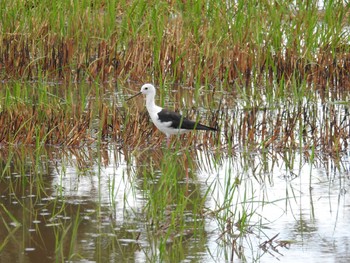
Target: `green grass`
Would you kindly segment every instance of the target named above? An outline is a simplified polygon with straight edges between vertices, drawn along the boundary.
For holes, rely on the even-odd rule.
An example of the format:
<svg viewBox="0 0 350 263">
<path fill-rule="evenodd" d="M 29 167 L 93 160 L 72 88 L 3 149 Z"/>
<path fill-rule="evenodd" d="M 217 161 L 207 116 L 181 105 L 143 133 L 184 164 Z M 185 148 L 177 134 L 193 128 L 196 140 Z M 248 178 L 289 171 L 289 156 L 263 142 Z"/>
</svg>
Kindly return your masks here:
<svg viewBox="0 0 350 263">
<path fill-rule="evenodd" d="M 348 20 L 348 7 L 339 2 L 325 1 L 323 10 L 314 3 L 297 2 L 293 4 L 263 2 L 259 3 L 242 1 L 230 4 L 217 1 L 207 3 L 200 1 L 164 1 L 151 3 L 147 1 L 78 1 L 16 1 L 2 3 L 0 24 L 2 29 L 0 37 L 3 44 L 0 50 L 4 65 L 1 75 L 3 79 L 15 77 L 25 79 L 65 79 L 66 81 L 90 79 L 97 81 L 104 81 L 116 79 L 130 79 L 141 82 L 151 81 L 160 84 L 177 82 L 198 88 L 202 85 L 227 83 L 227 89 L 235 83 L 248 87 L 252 84 L 262 87 L 264 80 L 277 81 L 284 78 L 286 82 L 297 73 L 303 78 L 314 76 L 327 80 L 327 75 L 338 74 L 328 59 L 336 59 L 341 66 L 344 56 L 348 51 L 346 27 Z M 328 72 L 323 69 L 330 66 Z"/>
<path fill-rule="evenodd" d="M 219 248 L 227 251 L 226 259 L 236 258 L 240 247 L 246 250 L 240 254 L 241 259 L 257 259 L 262 253 L 253 241 L 257 238 L 263 242 L 272 238 L 265 233 L 272 223 L 261 217 L 260 211 L 265 207 L 281 201 L 262 197 L 254 182 L 264 185 L 277 183 L 283 176 L 292 181 L 295 175 L 295 171 L 305 166 L 301 155 L 304 150 L 300 148 L 281 151 L 264 149 L 264 154 L 247 149 L 241 152 L 234 151 L 230 154 L 223 151 L 211 152 L 209 148 L 199 152 L 193 145 L 184 145 L 175 140 L 172 150 L 160 147 L 135 150 L 124 147 L 122 158 L 116 146 L 115 159 L 106 157 L 104 145 L 101 140 L 92 148 L 76 149 L 66 152 L 61 148 L 17 146 L 5 155 L 3 149 L 1 167 L 4 172 L 0 179 L 0 184 L 4 196 L 20 203 L 6 203 L 5 208 L 1 207 L 0 213 L 4 219 L 5 235 L 0 247 L 7 252 L 8 246 L 19 246 L 18 239 L 22 248 L 35 246 L 37 250 L 44 246 L 50 253 L 44 257 L 50 257 L 57 261 L 68 259 L 73 260 L 87 259 L 105 261 L 116 255 L 124 259 L 130 258 L 136 251 L 145 255 L 150 262 L 161 261 L 180 261 L 207 250 L 208 236 L 217 235 L 217 243 Z M 298 194 L 292 185 L 286 185 L 286 212 L 290 205 L 298 200 Z M 93 185 L 91 191 L 92 197 L 77 193 L 84 182 Z M 310 161 L 317 167 L 320 156 L 314 147 Z M 118 165 L 123 164 L 124 158 L 130 161 L 121 174 Z M 118 196 L 123 189 L 117 183 L 128 185 L 123 197 Z M 207 224 L 216 225 L 217 229 L 207 232 Z M 281 174 L 273 174 L 276 167 L 280 169 Z M 15 229 L 9 224 L 13 222 L 20 226 Z M 201 171 L 208 179 L 199 178 Z M 50 212 L 49 217 L 41 214 L 45 211 Z M 35 234 L 25 230 L 35 228 Z M 134 207 L 133 198 L 139 203 Z M 112 180 L 107 183 L 104 188 L 102 182 Z M 73 195 L 69 197 L 69 191 L 73 191 Z M 127 195 L 131 190 L 132 198 Z M 63 184 L 70 181 L 72 185 Z M 56 178 L 55 185 L 52 178 Z M 37 220 L 42 222 L 33 224 Z M 233 246 L 237 250 L 232 252 Z"/>
<path fill-rule="evenodd" d="M 325 1 L 322 11 L 315 3 L 300 1 L 294 3 L 238 1 L 232 4 L 219 1 L 67 1 L 14 0 L 0 2 L 0 138 L 2 157 L 0 183 L 6 186 L 3 192 L 18 204 L 18 210 L 1 205 L 1 213 L 7 234 L 0 246 L 0 251 L 20 240 L 23 244 L 32 238 L 25 230 L 40 215 L 42 202 L 51 214 L 46 226 L 36 225 L 40 245 L 48 228 L 54 243 L 48 245 L 55 261 L 84 259 L 84 244 L 74 243 L 81 233 L 86 234 L 81 239 L 95 243 L 93 261 L 109 261 L 109 253 L 129 257 L 128 253 L 143 250 L 149 261 L 185 261 L 189 248 L 202 251 L 206 244 L 205 220 L 214 220 L 221 235 L 219 241 L 224 249 L 237 248 L 263 232 L 264 224 L 257 211 L 269 202 L 257 199 L 251 182 L 273 183 L 273 168 L 281 161 L 287 177 L 295 175 L 296 154 L 308 156 L 313 165 L 322 154 L 338 158 L 348 149 L 348 94 L 338 92 L 348 89 L 348 39 L 349 7 L 333 1 Z M 185 112 L 189 117 L 220 128 L 220 133 L 203 133 L 174 137 L 170 149 L 164 147 L 165 136 L 154 129 L 144 108 L 143 98 L 125 103 L 125 97 L 139 89 L 143 82 L 153 82 L 160 88 L 157 99 L 160 105 Z M 97 176 L 97 201 L 86 204 L 77 204 L 65 198 L 63 181 L 72 165 L 67 160 L 77 160 L 79 179 Z M 107 190 L 102 188 L 104 164 L 111 162 L 107 153 L 111 144 L 123 154 L 127 166 L 136 164 L 135 170 L 111 175 Z M 116 196 L 121 189 L 117 183 L 118 175 L 129 181 L 133 198 L 144 198 L 141 211 L 130 207 L 126 195 L 123 200 L 123 215 L 128 223 L 118 225 Z M 231 159 L 223 178 L 209 181 L 205 191 L 197 182 L 197 170 L 205 162 L 209 176 L 226 161 L 225 157 Z M 61 161 L 59 180 L 53 193 L 48 181 L 52 163 Z M 73 152 L 63 156 L 46 149 L 48 145 Z M 286 189 L 286 211 L 290 199 L 296 200 L 294 189 Z M 100 196 L 108 190 L 110 207 L 105 208 Z M 135 244 L 123 248 L 120 238 L 134 239 Z M 207 199 L 215 202 L 215 209 L 207 209 Z M 21 198 L 29 192 L 36 197 L 28 201 Z M 191 247 L 193 238 L 200 240 L 196 248 Z M 114 219 L 105 229 L 106 218 Z M 96 167 L 97 173 L 89 172 L 91 166 Z M 226 259 L 230 260 L 233 254 L 227 254 Z M 9 222 L 14 222 L 16 227 L 12 228 Z"/>
</svg>

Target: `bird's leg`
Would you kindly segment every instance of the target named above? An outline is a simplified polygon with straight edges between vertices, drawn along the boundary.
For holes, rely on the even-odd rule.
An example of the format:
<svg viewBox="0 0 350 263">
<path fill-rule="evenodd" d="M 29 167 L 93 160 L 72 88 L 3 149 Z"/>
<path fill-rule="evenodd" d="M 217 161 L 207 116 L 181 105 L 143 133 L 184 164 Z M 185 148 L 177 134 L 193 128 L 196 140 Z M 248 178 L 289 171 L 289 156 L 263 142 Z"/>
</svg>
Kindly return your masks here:
<svg viewBox="0 0 350 263">
<path fill-rule="evenodd" d="M 170 144 L 171 140 L 170 142 L 170 136 L 168 135 L 166 136 L 167 140 L 167 147 L 170 148 Z"/>
</svg>

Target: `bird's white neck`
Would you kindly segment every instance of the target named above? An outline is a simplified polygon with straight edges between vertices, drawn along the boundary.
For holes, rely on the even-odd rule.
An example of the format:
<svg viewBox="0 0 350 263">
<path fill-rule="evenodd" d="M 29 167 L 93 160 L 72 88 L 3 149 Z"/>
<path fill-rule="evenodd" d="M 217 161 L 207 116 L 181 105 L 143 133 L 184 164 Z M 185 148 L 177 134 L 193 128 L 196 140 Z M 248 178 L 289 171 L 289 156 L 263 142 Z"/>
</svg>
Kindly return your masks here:
<svg viewBox="0 0 350 263">
<path fill-rule="evenodd" d="M 146 107 L 148 111 L 152 111 L 151 110 L 156 108 L 157 106 L 155 104 L 155 94 L 148 94 L 146 97 Z"/>
</svg>

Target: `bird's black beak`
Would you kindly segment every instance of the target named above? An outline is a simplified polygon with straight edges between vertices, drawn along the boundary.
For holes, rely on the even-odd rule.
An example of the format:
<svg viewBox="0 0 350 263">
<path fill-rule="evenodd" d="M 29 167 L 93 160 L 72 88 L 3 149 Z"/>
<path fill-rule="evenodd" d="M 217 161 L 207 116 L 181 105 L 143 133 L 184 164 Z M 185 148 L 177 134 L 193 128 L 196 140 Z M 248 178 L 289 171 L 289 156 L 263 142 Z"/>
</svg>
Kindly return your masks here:
<svg viewBox="0 0 350 263">
<path fill-rule="evenodd" d="M 142 92 L 140 92 L 136 94 L 125 100 L 126 101 L 128 101 L 142 94 Z"/>
</svg>

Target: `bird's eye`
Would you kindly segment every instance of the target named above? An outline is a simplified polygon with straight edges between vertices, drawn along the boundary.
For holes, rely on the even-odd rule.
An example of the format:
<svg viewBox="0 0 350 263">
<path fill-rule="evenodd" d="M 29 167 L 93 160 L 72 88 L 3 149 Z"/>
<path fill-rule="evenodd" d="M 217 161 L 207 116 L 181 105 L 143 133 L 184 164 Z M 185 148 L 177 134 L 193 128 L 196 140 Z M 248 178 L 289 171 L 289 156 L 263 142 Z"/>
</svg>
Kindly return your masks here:
<svg viewBox="0 0 350 263">
<path fill-rule="evenodd" d="M 145 90 L 148 90 L 148 87 L 145 87 Z"/>
</svg>

